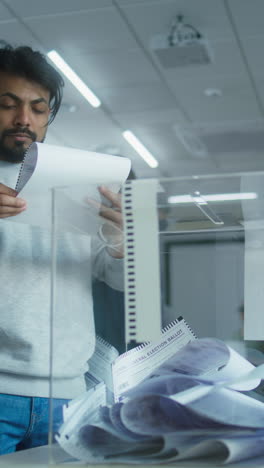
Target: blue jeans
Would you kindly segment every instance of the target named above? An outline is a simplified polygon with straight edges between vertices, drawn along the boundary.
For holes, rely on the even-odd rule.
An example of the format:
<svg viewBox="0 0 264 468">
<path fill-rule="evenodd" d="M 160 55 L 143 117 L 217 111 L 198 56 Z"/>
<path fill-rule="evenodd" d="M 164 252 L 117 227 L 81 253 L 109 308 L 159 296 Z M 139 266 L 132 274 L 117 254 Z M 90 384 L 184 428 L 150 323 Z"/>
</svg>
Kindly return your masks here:
<svg viewBox="0 0 264 468">
<path fill-rule="evenodd" d="M 29 448 L 48 444 L 48 440 L 50 413 L 50 401 L 52 405 L 52 418 L 53 434 L 58 430 L 63 421 L 62 414 L 62 406 L 70 400 L 62 399 L 54 399 L 35 397 L 29 397 L 14 395 L 0 394 L 0 453 L 1 455 Z"/>
</svg>

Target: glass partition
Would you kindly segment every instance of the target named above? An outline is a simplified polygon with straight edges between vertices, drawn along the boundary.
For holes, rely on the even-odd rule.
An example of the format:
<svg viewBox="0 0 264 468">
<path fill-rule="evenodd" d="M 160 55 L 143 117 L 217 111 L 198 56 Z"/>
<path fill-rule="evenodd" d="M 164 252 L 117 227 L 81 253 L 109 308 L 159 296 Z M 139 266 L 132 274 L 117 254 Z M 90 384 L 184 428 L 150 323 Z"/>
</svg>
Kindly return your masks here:
<svg viewBox="0 0 264 468">
<path fill-rule="evenodd" d="M 121 215 L 118 208 L 112 209 L 110 201 L 99 192 L 98 186 L 92 185 L 53 188 L 52 199 L 51 240 L 52 248 L 51 283 L 51 383 L 50 388 L 51 404 L 63 395 L 65 399 L 63 410 L 65 420 L 80 404 L 80 414 L 90 412 L 90 405 L 96 388 L 99 392 L 99 399 L 93 403 L 95 409 L 97 404 L 113 404 L 112 362 L 126 350 L 125 339 L 123 233 L 121 227 L 110 218 Z M 51 410 L 50 439 L 51 459 L 57 463 L 67 460 L 71 461 L 71 453 L 59 449 L 60 436 L 59 427 L 54 426 Z M 116 194 L 118 184 L 110 184 L 115 197 L 120 197 L 117 204 L 121 204 L 121 196 Z M 73 432 L 79 428 L 78 415 L 75 423 Z"/>
<path fill-rule="evenodd" d="M 64 423 L 54 431 L 51 424 L 50 448 L 53 461 L 80 460 L 86 463 L 162 463 L 201 459 L 205 462 L 234 462 L 263 455 L 263 379 L 264 322 L 263 314 L 264 224 L 264 172 L 204 177 L 130 180 L 122 188 L 122 226 L 116 224 L 115 212 L 120 211 L 97 196 L 97 187 L 66 187 L 53 189 L 52 249 L 51 368 L 51 398 L 61 393 L 61 388 L 65 389 Z M 80 375 L 85 377 L 80 386 Z"/>
<path fill-rule="evenodd" d="M 161 321 L 163 327 L 182 314 L 198 336 L 210 336 L 230 341 L 245 352 L 251 352 L 256 345 L 259 350 L 264 336 L 262 318 L 262 266 L 264 201 L 263 180 L 264 174 L 251 174 L 152 180 L 138 180 L 128 182 L 125 188 L 125 229 L 127 241 L 133 243 L 136 279 L 144 263 L 148 264 L 150 273 L 157 244 L 159 256 L 154 270 L 159 272 Z M 156 244 L 152 246 L 152 256 L 148 240 L 156 235 Z M 150 292 L 142 288 L 141 294 L 151 296 Z M 148 257 L 144 258 L 144 253 L 149 247 Z M 144 341 L 144 330 L 136 332 L 141 334 Z M 151 207 L 146 204 L 152 198 Z M 130 223 L 130 215 L 134 219 Z"/>
</svg>

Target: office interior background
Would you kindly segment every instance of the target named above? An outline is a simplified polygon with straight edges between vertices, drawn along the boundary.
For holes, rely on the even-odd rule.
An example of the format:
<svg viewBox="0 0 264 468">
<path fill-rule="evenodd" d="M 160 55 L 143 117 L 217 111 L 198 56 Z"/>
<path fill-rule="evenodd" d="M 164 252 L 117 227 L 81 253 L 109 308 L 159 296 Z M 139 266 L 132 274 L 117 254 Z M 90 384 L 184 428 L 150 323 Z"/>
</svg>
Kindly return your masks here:
<svg viewBox="0 0 264 468">
<path fill-rule="evenodd" d="M 94 109 L 65 78 L 65 93 L 62 107 L 58 117 L 50 128 L 47 143 L 63 145 L 127 156 L 131 158 L 136 177 L 173 177 L 185 175 L 231 172 L 264 169 L 263 147 L 264 143 L 264 56 L 263 52 L 264 36 L 263 26 L 264 0 L 76 0 L 0 0 L 0 39 L 15 44 L 28 44 L 46 53 L 55 49 L 101 100 L 102 105 Z M 204 45 L 196 51 L 186 52 L 185 60 L 172 53 L 167 38 L 171 35 L 178 15 L 183 15 L 183 24 L 188 24 L 204 38 Z M 124 130 L 131 130 L 156 158 L 159 166 L 150 168 L 122 136 Z M 177 43 L 176 33 L 171 42 Z"/>
<path fill-rule="evenodd" d="M 0 40 L 14 45 L 27 44 L 46 53 L 55 50 L 97 96 L 102 105 L 92 107 L 66 78 L 63 102 L 60 112 L 48 132 L 47 143 L 130 157 L 136 178 L 160 178 L 209 174 L 227 174 L 239 172 L 264 170 L 264 32 L 263 28 L 264 0 L 114 0 L 0 0 Z M 186 238 L 169 239 L 172 264 L 170 268 L 170 292 L 165 298 L 169 319 L 179 312 L 195 317 L 195 309 L 204 311 L 207 334 L 215 333 L 216 322 L 210 321 L 210 311 L 214 308 L 222 328 L 224 310 L 229 317 L 231 309 L 234 319 L 229 329 L 231 338 L 239 326 L 238 308 L 243 301 L 243 236 L 239 234 L 216 247 L 210 236 L 204 234 L 203 248 L 193 240 L 187 249 L 182 245 Z M 125 130 L 132 132 L 157 161 L 151 166 L 138 154 L 124 137 Z M 194 37 L 193 47 L 181 47 L 180 41 Z M 215 277 L 215 288 L 207 287 L 211 277 Z M 226 327 L 218 336 L 226 336 Z M 199 316 L 193 328 L 199 327 Z M 192 294 L 188 293 L 192 284 Z"/>
</svg>

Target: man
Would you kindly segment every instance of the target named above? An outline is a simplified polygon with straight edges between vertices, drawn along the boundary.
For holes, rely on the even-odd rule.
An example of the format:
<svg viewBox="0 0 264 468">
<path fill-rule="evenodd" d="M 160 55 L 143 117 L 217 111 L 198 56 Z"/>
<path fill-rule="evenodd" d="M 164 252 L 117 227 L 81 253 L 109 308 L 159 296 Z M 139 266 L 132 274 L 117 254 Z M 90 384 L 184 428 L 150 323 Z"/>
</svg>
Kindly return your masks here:
<svg viewBox="0 0 264 468">
<path fill-rule="evenodd" d="M 61 104 L 63 81 L 59 74 L 46 60 L 44 56 L 28 47 L 13 48 L 8 46 L 0 50 L 0 251 L 1 256 L 0 343 L 0 455 L 47 443 L 50 395 L 49 377 L 52 368 L 52 400 L 54 431 L 61 424 L 61 409 L 63 402 L 75 397 L 85 390 L 84 374 L 87 369 L 87 361 L 93 353 L 95 339 L 91 287 L 92 274 L 103 280 L 116 289 L 122 289 L 122 250 L 107 249 L 96 238 L 90 246 L 86 236 L 70 235 L 61 235 L 58 241 L 57 274 L 58 279 L 57 298 L 58 305 L 53 318 L 53 353 L 50 361 L 50 234 L 47 230 L 21 223 L 11 223 L 8 219 L 18 215 L 27 208 L 27 201 L 19 197 L 14 189 L 20 163 L 23 159 L 25 151 L 33 141 L 43 142 L 50 122 L 54 119 Z M 121 225 L 120 201 L 117 195 L 102 187 L 100 192 L 108 198 L 116 209 L 103 208 L 103 216 Z"/>
</svg>

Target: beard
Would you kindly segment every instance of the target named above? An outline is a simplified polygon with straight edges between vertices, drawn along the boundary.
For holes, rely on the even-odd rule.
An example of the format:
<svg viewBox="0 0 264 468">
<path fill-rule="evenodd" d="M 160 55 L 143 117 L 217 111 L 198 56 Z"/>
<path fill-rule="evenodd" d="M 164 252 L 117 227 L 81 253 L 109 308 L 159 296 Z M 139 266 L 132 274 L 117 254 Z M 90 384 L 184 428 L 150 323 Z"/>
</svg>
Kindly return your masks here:
<svg viewBox="0 0 264 468">
<path fill-rule="evenodd" d="M 31 138 L 32 142 L 37 141 L 37 135 L 26 128 L 15 128 L 17 129 L 4 130 L 0 136 L 0 160 L 2 160 L 13 163 L 21 163 L 23 160 L 26 152 L 29 146 L 25 147 L 24 142 L 20 141 L 15 142 L 13 148 L 5 144 L 5 137 L 13 134 L 20 133 L 24 133 Z M 42 141 L 44 141 L 44 137 Z"/>
<path fill-rule="evenodd" d="M 19 163 L 23 161 L 25 154 L 26 150 L 23 146 L 23 143 L 19 145 L 18 146 L 17 144 L 15 148 L 11 148 L 7 147 L 0 139 L 0 152 L 1 156 L 0 159 L 8 162 L 15 163 Z"/>
</svg>

